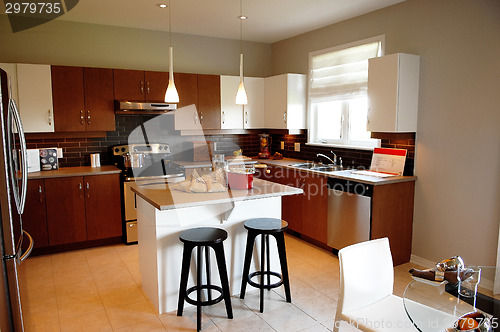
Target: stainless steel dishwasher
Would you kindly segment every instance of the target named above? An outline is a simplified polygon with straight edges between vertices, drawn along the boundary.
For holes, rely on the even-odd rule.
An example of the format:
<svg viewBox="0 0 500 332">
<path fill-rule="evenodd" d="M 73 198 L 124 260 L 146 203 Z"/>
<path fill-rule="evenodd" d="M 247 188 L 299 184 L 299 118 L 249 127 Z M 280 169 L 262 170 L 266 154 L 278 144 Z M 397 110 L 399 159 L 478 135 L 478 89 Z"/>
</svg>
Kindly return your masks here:
<svg viewBox="0 0 500 332">
<path fill-rule="evenodd" d="M 328 246 L 338 250 L 349 245 L 369 240 L 370 236 L 371 210 L 371 202 L 374 186 L 354 181 L 334 178 L 328 178 L 328 213 L 327 242 Z"/>
</svg>

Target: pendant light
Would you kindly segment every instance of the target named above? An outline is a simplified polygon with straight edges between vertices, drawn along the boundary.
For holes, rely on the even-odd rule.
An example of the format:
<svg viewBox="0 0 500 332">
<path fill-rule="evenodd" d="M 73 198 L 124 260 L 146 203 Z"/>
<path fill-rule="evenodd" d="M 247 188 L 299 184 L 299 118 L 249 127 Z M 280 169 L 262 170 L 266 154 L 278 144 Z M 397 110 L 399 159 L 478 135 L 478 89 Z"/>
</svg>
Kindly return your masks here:
<svg viewBox="0 0 500 332">
<path fill-rule="evenodd" d="M 242 21 L 248 18 L 242 14 L 242 0 L 240 0 L 240 16 L 238 17 L 240 20 L 240 78 L 238 90 L 236 96 L 235 103 L 238 105 L 246 105 L 248 102 L 247 95 L 244 87 L 243 76 L 243 62 L 242 41 Z"/>
<path fill-rule="evenodd" d="M 171 5 L 169 0 L 168 6 L 169 14 L 169 36 L 170 40 L 169 53 L 169 79 L 167 89 L 165 94 L 164 101 L 170 103 L 179 103 L 179 96 L 175 86 L 174 80 L 173 63 L 173 52 L 172 41 L 171 18 Z"/>
</svg>

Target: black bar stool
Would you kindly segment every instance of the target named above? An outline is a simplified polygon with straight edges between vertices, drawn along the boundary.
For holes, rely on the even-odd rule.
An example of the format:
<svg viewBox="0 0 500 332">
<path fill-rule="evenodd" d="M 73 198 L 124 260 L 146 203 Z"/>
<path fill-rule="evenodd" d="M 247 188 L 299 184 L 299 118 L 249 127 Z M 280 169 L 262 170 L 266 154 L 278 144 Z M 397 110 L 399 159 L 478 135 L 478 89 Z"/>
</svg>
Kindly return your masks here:
<svg viewBox="0 0 500 332">
<path fill-rule="evenodd" d="M 233 318 L 226 264 L 223 245 L 223 241 L 227 238 L 227 231 L 217 228 L 203 227 L 186 230 L 180 233 L 179 240 L 184 243 L 181 275 L 178 304 L 177 316 L 182 316 L 184 304 L 184 301 L 197 306 L 197 331 L 201 331 L 201 307 L 215 304 L 224 299 L 228 318 Z M 210 263 L 208 247 L 212 247 L 215 252 L 221 283 L 221 287 L 211 284 L 210 277 Z M 197 250 L 197 276 L 196 285 L 187 289 L 187 285 L 189 276 L 189 269 L 192 251 L 196 246 Z M 202 248 L 205 249 L 207 284 L 203 285 L 201 279 L 202 267 L 201 269 L 202 255 Z M 206 289 L 208 293 L 207 300 L 202 300 L 202 289 Z M 216 298 L 212 298 L 212 289 L 221 294 Z M 196 300 L 189 297 L 189 294 L 196 291 Z"/>
<path fill-rule="evenodd" d="M 260 312 L 263 313 L 264 305 L 264 289 L 269 289 L 284 285 L 285 293 L 287 302 L 291 302 L 291 298 L 284 237 L 284 231 L 288 226 L 287 222 L 279 219 L 271 218 L 255 218 L 245 221 L 244 226 L 248 231 L 243 274 L 240 298 L 244 299 L 247 283 L 252 286 L 260 289 Z M 270 271 L 269 235 L 275 236 L 281 267 L 281 273 Z M 258 235 L 262 235 L 261 250 L 261 265 L 260 270 L 249 274 L 250 267 L 252 256 L 253 248 L 255 240 Z M 280 278 L 278 282 L 271 284 L 271 275 Z M 254 276 L 260 276 L 260 284 L 251 280 Z M 266 275 L 267 277 L 267 283 L 264 282 Z M 267 261 L 267 270 L 265 267 Z"/>
</svg>

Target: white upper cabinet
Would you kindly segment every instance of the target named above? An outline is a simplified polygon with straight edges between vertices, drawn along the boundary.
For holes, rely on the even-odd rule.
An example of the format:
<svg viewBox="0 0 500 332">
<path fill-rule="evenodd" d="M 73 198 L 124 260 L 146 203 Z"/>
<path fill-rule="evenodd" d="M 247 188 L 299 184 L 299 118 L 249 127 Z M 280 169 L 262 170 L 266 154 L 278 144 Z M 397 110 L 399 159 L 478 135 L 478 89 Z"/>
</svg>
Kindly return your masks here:
<svg viewBox="0 0 500 332">
<path fill-rule="evenodd" d="M 27 132 L 54 132 L 54 122 L 52 96 L 51 69 L 49 65 L 17 64 L 18 93 L 19 97 L 18 104 L 24 131 Z"/>
<path fill-rule="evenodd" d="M 265 128 L 274 129 L 304 129 L 306 125 L 306 76 L 302 74 L 284 74 L 265 78 Z"/>
<path fill-rule="evenodd" d="M 16 64 L 8 63 L 0 63 L 0 68 L 4 70 L 8 75 L 10 82 L 10 91 L 12 95 L 12 97 L 16 102 L 18 105 L 19 101 L 18 97 L 17 78 L 17 68 Z"/>
<path fill-rule="evenodd" d="M 244 84 L 247 95 L 248 101 L 247 105 L 235 105 L 235 98 L 239 83 L 239 76 L 223 76 L 221 78 L 221 129 L 257 129 L 264 128 L 264 78 L 252 77 L 244 77 Z"/>
<path fill-rule="evenodd" d="M 221 100 L 221 129 L 243 129 L 243 106 L 235 104 L 235 98 L 239 83 L 239 76 L 228 76 L 222 75 L 220 78 Z M 245 81 L 246 84 L 246 78 Z"/>
<path fill-rule="evenodd" d="M 369 106 L 367 127 L 368 131 L 375 132 L 417 132 L 418 101 L 419 81 L 419 66 L 420 58 L 416 55 L 398 53 L 376 58 L 369 59 L 368 78 L 368 94 Z"/>
<path fill-rule="evenodd" d="M 244 112 L 243 115 L 244 118 L 243 125 L 245 129 L 259 129 L 265 127 L 265 117 L 264 119 L 265 111 L 264 113 L 265 107 L 264 102 L 265 88 L 264 86 L 265 82 L 265 78 L 250 77 L 246 77 L 244 81 L 245 87 L 247 94 L 248 100 L 248 104 L 243 107 Z"/>
</svg>

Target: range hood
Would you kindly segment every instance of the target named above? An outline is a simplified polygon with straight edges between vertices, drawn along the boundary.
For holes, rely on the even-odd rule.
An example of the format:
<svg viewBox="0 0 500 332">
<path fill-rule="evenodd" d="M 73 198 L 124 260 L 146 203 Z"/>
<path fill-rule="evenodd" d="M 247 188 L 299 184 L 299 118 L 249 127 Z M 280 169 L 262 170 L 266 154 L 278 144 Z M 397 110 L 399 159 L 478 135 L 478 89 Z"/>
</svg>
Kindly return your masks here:
<svg viewBox="0 0 500 332">
<path fill-rule="evenodd" d="M 115 112 L 124 113 L 129 112 L 137 114 L 137 113 L 146 112 L 150 113 L 151 112 L 165 113 L 177 109 L 177 104 L 170 103 L 154 102 L 143 102 L 121 101 L 115 100 Z"/>
</svg>

